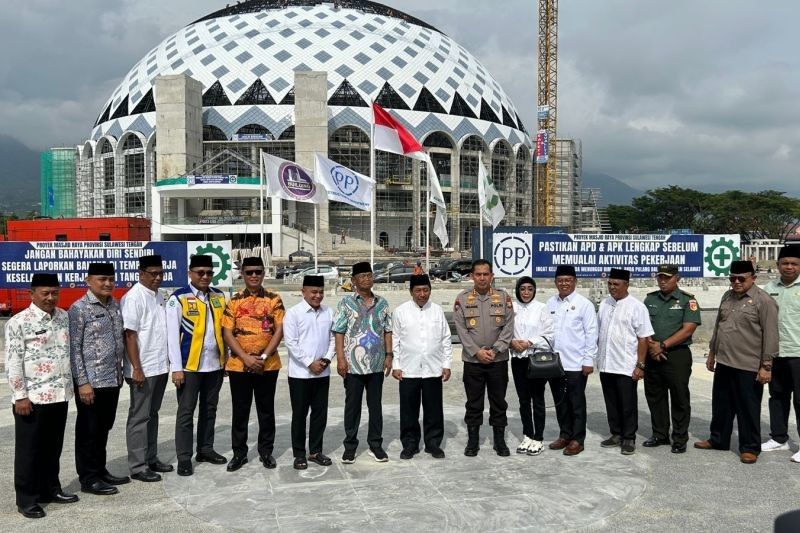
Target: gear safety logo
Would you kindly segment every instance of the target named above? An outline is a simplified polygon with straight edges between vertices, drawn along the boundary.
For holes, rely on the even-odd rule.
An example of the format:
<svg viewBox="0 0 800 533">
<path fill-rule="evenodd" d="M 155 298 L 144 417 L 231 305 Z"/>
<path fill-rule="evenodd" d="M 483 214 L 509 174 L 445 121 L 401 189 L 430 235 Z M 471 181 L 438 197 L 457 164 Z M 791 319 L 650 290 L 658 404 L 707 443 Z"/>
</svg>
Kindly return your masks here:
<svg viewBox="0 0 800 533">
<path fill-rule="evenodd" d="M 220 245 L 215 245 L 210 242 L 202 246 L 198 246 L 192 255 L 210 255 L 212 258 L 212 262 L 214 273 L 211 284 L 216 285 L 227 279 L 231 266 L 231 260 L 230 255 L 225 252 L 224 248 Z"/>
<path fill-rule="evenodd" d="M 718 239 L 712 240 L 709 246 L 705 247 L 705 254 L 704 259 L 707 270 L 717 276 L 722 276 L 728 274 L 732 262 L 739 259 L 739 248 L 733 240 L 721 237 Z"/>
</svg>

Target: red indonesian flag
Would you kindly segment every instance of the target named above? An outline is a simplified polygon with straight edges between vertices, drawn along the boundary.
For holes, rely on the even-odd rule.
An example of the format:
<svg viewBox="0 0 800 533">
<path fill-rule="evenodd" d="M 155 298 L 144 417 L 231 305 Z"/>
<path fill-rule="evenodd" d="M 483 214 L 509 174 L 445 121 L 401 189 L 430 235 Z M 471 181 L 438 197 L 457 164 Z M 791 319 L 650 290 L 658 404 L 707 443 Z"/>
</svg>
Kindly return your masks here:
<svg viewBox="0 0 800 533">
<path fill-rule="evenodd" d="M 388 112 L 378 105 L 374 103 L 372 104 L 374 120 L 374 149 L 381 150 L 417 159 L 425 160 L 426 159 L 423 147 L 403 125 Z"/>
</svg>

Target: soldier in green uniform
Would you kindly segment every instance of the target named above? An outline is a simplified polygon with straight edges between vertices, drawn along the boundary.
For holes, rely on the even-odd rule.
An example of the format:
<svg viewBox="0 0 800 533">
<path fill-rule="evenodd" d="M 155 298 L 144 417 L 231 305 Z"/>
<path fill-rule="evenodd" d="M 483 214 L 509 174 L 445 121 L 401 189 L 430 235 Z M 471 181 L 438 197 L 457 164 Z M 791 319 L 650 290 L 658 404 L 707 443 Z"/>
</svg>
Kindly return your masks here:
<svg viewBox="0 0 800 533">
<path fill-rule="evenodd" d="M 662 264 L 657 269 L 657 282 L 660 289 L 649 293 L 644 301 L 649 313 L 654 333 L 648 345 L 649 359 L 644 379 L 645 396 L 651 413 L 652 437 L 643 443 L 646 448 L 670 444 L 669 432 L 670 424 L 670 399 L 672 426 L 672 453 L 685 453 L 688 436 L 688 428 L 691 416 L 689 383 L 692 367 L 692 355 L 689 347 L 694 332 L 701 321 L 699 305 L 693 295 L 678 288 L 679 270 L 676 265 Z"/>
</svg>

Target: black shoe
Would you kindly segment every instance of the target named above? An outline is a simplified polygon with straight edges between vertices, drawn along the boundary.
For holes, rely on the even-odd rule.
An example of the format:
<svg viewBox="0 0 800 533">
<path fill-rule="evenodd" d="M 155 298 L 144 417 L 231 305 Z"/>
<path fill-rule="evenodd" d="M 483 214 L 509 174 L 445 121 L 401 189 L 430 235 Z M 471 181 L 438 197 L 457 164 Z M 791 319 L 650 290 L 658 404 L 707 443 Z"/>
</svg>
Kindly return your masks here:
<svg viewBox="0 0 800 533">
<path fill-rule="evenodd" d="M 663 438 L 651 437 L 642 443 L 642 446 L 650 448 L 651 447 L 657 447 L 663 445 L 670 445 L 670 440 L 667 438 Z"/>
<path fill-rule="evenodd" d="M 198 452 L 195 457 L 195 459 L 198 463 L 205 462 L 219 465 L 228 463 L 228 461 L 225 457 L 213 450 L 207 452 Z"/>
<path fill-rule="evenodd" d="M 27 507 L 18 506 L 18 512 L 27 518 L 42 518 L 46 516 L 44 509 L 38 504 L 34 504 Z"/>
<path fill-rule="evenodd" d="M 85 485 L 81 487 L 81 491 L 92 494 L 104 496 L 116 494 L 120 491 L 114 486 L 110 485 L 103 481 L 100 480 L 95 482 L 90 485 Z"/>
<path fill-rule="evenodd" d="M 148 465 L 150 470 L 154 472 L 163 473 L 172 472 L 174 469 L 173 465 L 164 463 L 157 459 L 156 461 Z"/>
<path fill-rule="evenodd" d="M 468 441 L 464 451 L 464 455 L 469 457 L 473 457 L 477 455 L 479 450 L 479 438 L 480 426 L 468 426 Z"/>
<path fill-rule="evenodd" d="M 321 466 L 328 466 L 332 465 L 332 460 L 328 457 L 321 453 L 316 453 L 318 454 L 313 454 L 308 456 L 308 461 L 313 462 Z"/>
<path fill-rule="evenodd" d="M 193 466 L 191 460 L 178 460 L 177 474 L 180 476 L 189 476 L 193 475 Z"/>
<path fill-rule="evenodd" d="M 621 454 L 626 455 L 633 455 L 635 452 L 635 440 L 621 440 Z"/>
<path fill-rule="evenodd" d="M 271 455 L 267 455 L 265 456 L 261 456 L 260 459 L 265 468 L 270 469 L 274 469 L 277 467 L 277 463 L 273 456 Z"/>
<path fill-rule="evenodd" d="M 234 455 L 232 459 L 228 463 L 226 468 L 228 472 L 238 471 L 242 466 L 248 462 L 247 456 L 243 455 Z"/>
<path fill-rule="evenodd" d="M 304 470 L 308 468 L 308 463 L 305 457 L 296 457 L 294 460 L 293 464 L 293 468 L 297 470 Z"/>
<path fill-rule="evenodd" d="M 680 454 L 685 453 L 687 448 L 686 444 L 673 443 L 671 448 L 671 452 L 676 454 Z"/>
<path fill-rule="evenodd" d="M 130 478 L 127 476 L 118 477 L 106 472 L 106 474 L 101 477 L 102 481 L 110 485 L 123 485 L 131 482 Z"/>
<path fill-rule="evenodd" d="M 494 439 L 493 448 L 496 452 L 498 456 L 505 457 L 510 456 L 510 450 L 506 444 L 504 437 L 505 427 L 493 427 L 493 435 Z"/>
<path fill-rule="evenodd" d="M 39 503 L 50 503 L 65 504 L 74 503 L 79 501 L 78 495 L 66 493 L 61 490 L 59 490 L 45 497 L 39 499 Z"/>
<path fill-rule="evenodd" d="M 425 452 L 430 454 L 433 458 L 438 459 L 440 459 L 445 458 L 445 454 L 443 450 L 442 449 L 438 447 L 434 448 L 429 448 L 425 447 Z"/>
<path fill-rule="evenodd" d="M 160 474 L 153 472 L 150 468 L 146 468 L 139 472 L 132 474 L 131 478 L 143 482 L 157 482 L 162 480 L 162 476 Z"/>
<path fill-rule="evenodd" d="M 388 462 L 389 459 L 388 456 L 381 446 L 376 448 L 370 448 L 368 454 L 377 462 Z"/>
<path fill-rule="evenodd" d="M 607 448 L 611 448 L 616 447 L 620 445 L 622 441 L 619 435 L 613 435 L 600 443 L 601 447 Z"/>
<path fill-rule="evenodd" d="M 410 448 L 405 448 L 401 451 L 400 458 L 404 460 L 408 460 L 412 459 L 415 453 L 414 452 L 413 448 L 408 447 Z"/>
<path fill-rule="evenodd" d="M 343 464 L 352 464 L 355 462 L 356 458 L 355 450 L 345 450 L 342 456 L 341 461 Z"/>
</svg>

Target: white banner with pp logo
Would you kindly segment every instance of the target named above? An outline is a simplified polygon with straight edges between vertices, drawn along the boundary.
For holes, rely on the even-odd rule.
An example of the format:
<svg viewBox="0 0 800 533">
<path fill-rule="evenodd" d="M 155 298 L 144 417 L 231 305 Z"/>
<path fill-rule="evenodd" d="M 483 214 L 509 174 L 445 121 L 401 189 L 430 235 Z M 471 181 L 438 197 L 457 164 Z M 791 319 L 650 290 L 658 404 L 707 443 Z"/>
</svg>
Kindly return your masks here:
<svg viewBox="0 0 800 533">
<path fill-rule="evenodd" d="M 493 233 L 493 271 L 496 278 L 516 278 L 525 275 L 531 276 L 533 271 L 532 259 L 533 241 L 532 233 Z"/>
</svg>

